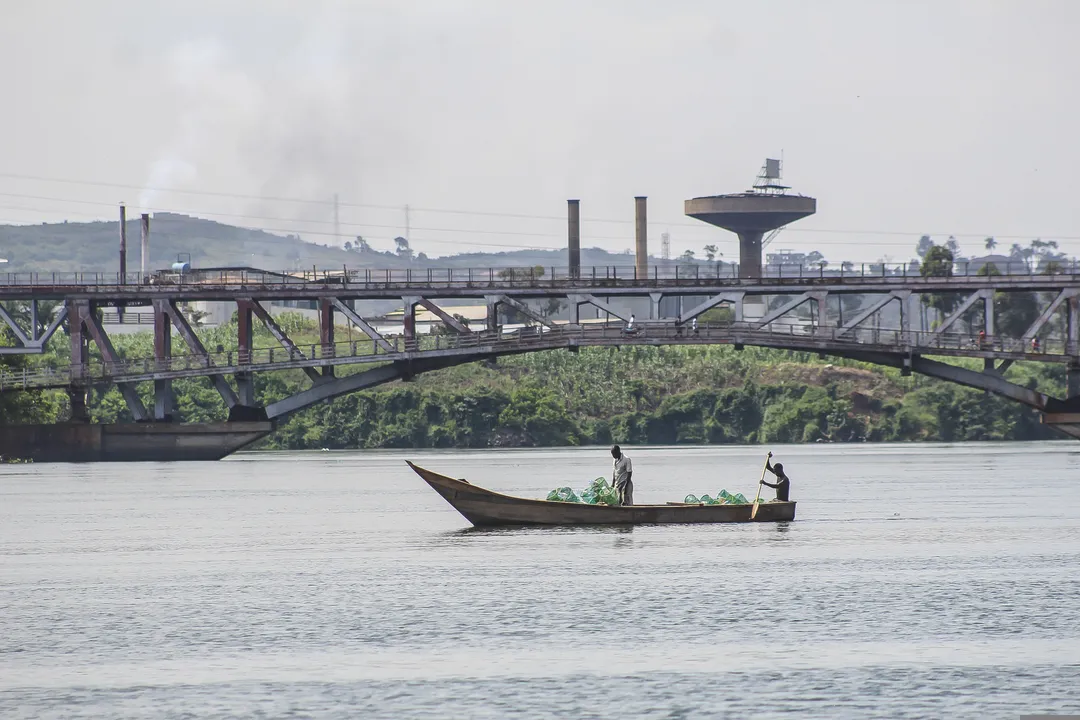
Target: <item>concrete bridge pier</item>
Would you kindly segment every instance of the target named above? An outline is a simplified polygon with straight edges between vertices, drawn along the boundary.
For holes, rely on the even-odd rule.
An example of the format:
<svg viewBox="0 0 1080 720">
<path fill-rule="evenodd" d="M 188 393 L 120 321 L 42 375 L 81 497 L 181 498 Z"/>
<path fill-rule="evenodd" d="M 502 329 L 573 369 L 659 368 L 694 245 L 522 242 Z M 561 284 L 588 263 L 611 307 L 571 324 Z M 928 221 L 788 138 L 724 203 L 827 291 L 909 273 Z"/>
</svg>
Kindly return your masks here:
<svg viewBox="0 0 1080 720">
<path fill-rule="evenodd" d="M 1073 361 L 1068 364 L 1066 370 L 1066 386 L 1067 390 L 1066 395 L 1067 399 L 1080 403 L 1080 361 Z"/>
<path fill-rule="evenodd" d="M 90 423 L 90 417 L 87 405 L 87 391 L 85 387 L 73 385 L 65 390 L 69 400 L 70 410 L 69 421 L 72 423 Z"/>
</svg>

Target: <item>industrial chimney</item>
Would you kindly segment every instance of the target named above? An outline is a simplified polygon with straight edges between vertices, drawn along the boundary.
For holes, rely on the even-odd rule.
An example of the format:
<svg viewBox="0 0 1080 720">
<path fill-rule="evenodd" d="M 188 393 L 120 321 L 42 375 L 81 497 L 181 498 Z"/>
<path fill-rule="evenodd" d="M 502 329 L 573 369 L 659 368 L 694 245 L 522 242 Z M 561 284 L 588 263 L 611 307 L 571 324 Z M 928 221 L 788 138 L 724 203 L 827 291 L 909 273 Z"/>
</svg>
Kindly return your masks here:
<svg viewBox="0 0 1080 720">
<path fill-rule="evenodd" d="M 568 255 L 569 277 L 574 278 L 580 277 L 580 209 L 579 200 L 571 198 L 568 202 Z"/>
<path fill-rule="evenodd" d="M 647 279 L 648 275 L 647 248 L 647 221 L 646 196 L 636 196 L 635 202 L 636 259 L 635 272 L 637 279 Z"/>
<path fill-rule="evenodd" d="M 146 282 L 149 265 L 149 238 L 150 216 L 147 212 L 141 215 L 141 271 L 143 278 L 143 282 Z"/>
<path fill-rule="evenodd" d="M 122 202 L 120 205 L 120 222 L 119 229 L 120 233 L 119 284 L 126 284 L 127 260 L 126 214 L 126 207 Z"/>
</svg>

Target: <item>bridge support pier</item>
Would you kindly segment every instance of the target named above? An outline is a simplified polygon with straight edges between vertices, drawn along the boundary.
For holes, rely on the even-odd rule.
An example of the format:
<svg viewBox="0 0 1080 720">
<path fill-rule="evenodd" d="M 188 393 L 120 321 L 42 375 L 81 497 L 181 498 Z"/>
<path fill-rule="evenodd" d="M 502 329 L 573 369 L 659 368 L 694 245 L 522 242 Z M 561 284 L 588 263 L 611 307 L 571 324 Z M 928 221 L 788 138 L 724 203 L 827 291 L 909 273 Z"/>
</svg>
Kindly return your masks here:
<svg viewBox="0 0 1080 720">
<path fill-rule="evenodd" d="M 1067 321 L 1066 354 L 1074 358 L 1080 355 L 1080 297 L 1074 294 L 1067 299 Z"/>
<path fill-rule="evenodd" d="M 1066 386 L 1067 390 L 1066 395 L 1067 399 L 1077 398 L 1080 394 L 1080 362 L 1073 361 L 1069 363 L 1066 369 Z"/>
<path fill-rule="evenodd" d="M 89 423 L 91 420 L 87 406 L 87 391 L 85 387 L 74 385 L 68 388 L 66 392 L 69 400 L 70 410 L 69 422 L 74 423 Z"/>
<path fill-rule="evenodd" d="M 486 296 L 486 303 L 487 307 L 486 316 L 486 327 L 489 332 L 494 333 L 498 332 L 498 296 Z"/>
<path fill-rule="evenodd" d="M 83 331 L 82 311 L 86 301 L 70 302 L 67 309 L 71 355 L 71 366 L 70 379 L 73 387 L 80 387 L 87 369 L 88 357 L 87 339 Z M 85 402 L 85 388 L 82 396 Z"/>
<path fill-rule="evenodd" d="M 335 354 L 334 307 L 332 299 L 324 298 L 319 301 L 320 337 L 322 358 L 332 358 Z M 324 365 L 322 369 L 322 378 L 334 377 L 334 365 Z"/>
<path fill-rule="evenodd" d="M 154 356 L 156 365 L 159 371 L 167 370 L 172 356 L 172 325 L 170 316 L 165 307 L 169 301 L 161 300 L 155 300 L 153 304 L 154 314 Z M 158 421 L 172 421 L 173 411 L 172 380 L 167 379 L 154 380 L 154 419 Z"/>
<path fill-rule="evenodd" d="M 253 309 L 251 300 L 243 299 L 237 300 L 238 344 L 238 365 L 247 365 L 251 364 L 253 341 Z M 238 405 L 250 408 L 255 408 L 254 375 L 250 372 L 237 372 L 235 376 L 237 387 Z"/>
<path fill-rule="evenodd" d="M 410 350 L 415 349 L 416 335 L 416 327 L 415 310 L 418 298 L 412 297 L 406 297 L 402 299 L 404 303 L 403 326 L 403 333 L 406 344 L 406 350 Z"/>
</svg>

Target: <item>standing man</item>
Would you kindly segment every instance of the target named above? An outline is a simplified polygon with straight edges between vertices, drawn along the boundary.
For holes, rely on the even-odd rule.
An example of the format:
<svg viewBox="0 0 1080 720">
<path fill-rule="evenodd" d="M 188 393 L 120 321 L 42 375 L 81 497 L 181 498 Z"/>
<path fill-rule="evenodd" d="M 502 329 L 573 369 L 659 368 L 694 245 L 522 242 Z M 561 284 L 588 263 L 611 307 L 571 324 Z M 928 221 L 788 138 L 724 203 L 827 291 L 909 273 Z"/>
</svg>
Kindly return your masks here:
<svg viewBox="0 0 1080 720">
<path fill-rule="evenodd" d="M 782 464 L 778 463 L 774 465 L 770 463 L 772 455 L 769 451 L 766 465 L 766 469 L 777 477 L 777 481 L 775 484 L 762 480 L 763 485 L 776 489 L 776 500 L 785 502 L 789 501 L 790 481 L 786 475 Z"/>
<path fill-rule="evenodd" d="M 633 506 L 632 464 L 627 455 L 623 454 L 619 445 L 614 445 L 611 450 L 611 454 L 614 459 L 612 483 L 617 493 L 620 506 Z"/>
</svg>

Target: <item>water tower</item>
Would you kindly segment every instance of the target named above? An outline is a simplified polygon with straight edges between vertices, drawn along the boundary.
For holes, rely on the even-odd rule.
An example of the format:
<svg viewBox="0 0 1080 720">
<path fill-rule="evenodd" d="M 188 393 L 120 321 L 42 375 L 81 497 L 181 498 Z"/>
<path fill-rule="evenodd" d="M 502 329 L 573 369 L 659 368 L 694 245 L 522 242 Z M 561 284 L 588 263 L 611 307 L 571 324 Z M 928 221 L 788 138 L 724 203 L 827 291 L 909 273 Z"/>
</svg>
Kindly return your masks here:
<svg viewBox="0 0 1080 720">
<path fill-rule="evenodd" d="M 736 233 L 740 240 L 739 278 L 762 278 L 762 250 L 766 233 L 770 233 L 770 238 L 787 224 L 816 213 L 816 198 L 786 193 L 790 188 L 780 184 L 783 163 L 777 159 L 766 159 L 752 189 L 742 193 L 694 198 L 685 201 L 685 215 Z"/>
</svg>

